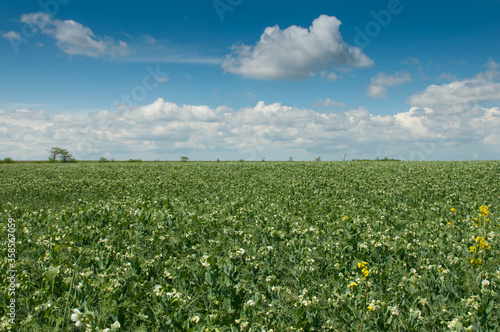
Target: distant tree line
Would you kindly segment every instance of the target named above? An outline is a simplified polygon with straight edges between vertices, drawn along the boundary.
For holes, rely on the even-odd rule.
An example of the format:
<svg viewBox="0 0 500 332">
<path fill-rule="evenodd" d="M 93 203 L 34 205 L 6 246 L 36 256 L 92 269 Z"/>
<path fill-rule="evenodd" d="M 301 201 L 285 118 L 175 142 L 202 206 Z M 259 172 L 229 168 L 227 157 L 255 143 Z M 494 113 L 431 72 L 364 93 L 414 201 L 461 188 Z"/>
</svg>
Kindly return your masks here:
<svg viewBox="0 0 500 332">
<path fill-rule="evenodd" d="M 352 159 L 352 161 L 402 161 L 398 159 L 393 159 L 386 157 L 385 157 L 382 159 L 378 157 L 377 158 L 373 160 L 369 159 Z"/>
<path fill-rule="evenodd" d="M 58 147 L 53 147 L 47 151 L 49 151 L 49 162 L 54 162 L 58 161 L 66 163 L 71 162 L 76 162 L 71 153 L 66 149 Z M 376 159 L 361 159 L 355 158 L 350 161 L 400 161 L 402 160 L 385 157 L 381 158 L 377 157 Z M 103 156 L 99 158 L 99 162 L 113 162 L 116 160 L 113 158 L 109 159 Z M 8 157 L 0 161 L 0 163 L 13 163 L 15 162 L 12 158 Z M 179 161 L 185 162 L 190 161 L 189 157 L 185 156 L 181 156 Z M 132 162 L 142 162 L 142 159 L 132 159 L 132 158 L 127 161 Z M 321 156 L 314 159 L 317 162 L 321 162 Z M 288 161 L 293 162 L 295 158 L 289 157 Z M 244 162 L 244 159 L 240 159 L 239 162 Z M 265 156 L 262 159 L 263 163 L 265 160 Z M 345 154 L 343 161 L 346 161 Z M 221 161 L 218 157 L 217 162 Z M 155 160 L 158 162 L 161 160 Z"/>
<path fill-rule="evenodd" d="M 52 147 L 49 151 L 49 161 L 51 162 L 55 162 L 58 160 L 61 162 L 65 163 L 72 162 L 76 162 L 71 153 L 66 149 L 58 147 Z"/>
<path fill-rule="evenodd" d="M 99 162 L 113 162 L 116 160 L 113 158 L 109 159 L 103 156 L 101 158 L 100 156 Z"/>
</svg>

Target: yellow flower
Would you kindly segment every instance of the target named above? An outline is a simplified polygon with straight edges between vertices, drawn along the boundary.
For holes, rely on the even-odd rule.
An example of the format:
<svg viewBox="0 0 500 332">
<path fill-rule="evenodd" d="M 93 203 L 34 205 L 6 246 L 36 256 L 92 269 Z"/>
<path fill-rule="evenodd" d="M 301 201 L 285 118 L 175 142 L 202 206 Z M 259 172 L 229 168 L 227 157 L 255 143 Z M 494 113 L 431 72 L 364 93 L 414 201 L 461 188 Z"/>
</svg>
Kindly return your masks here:
<svg viewBox="0 0 500 332">
<path fill-rule="evenodd" d="M 481 213 L 483 216 L 487 216 L 489 213 L 488 207 L 483 205 L 480 208 Z"/>
<path fill-rule="evenodd" d="M 369 305 L 368 308 L 369 311 L 373 310 L 375 308 L 371 305 Z"/>
<path fill-rule="evenodd" d="M 483 237 L 479 237 L 478 235 L 475 240 L 478 245 L 478 247 L 482 248 L 483 249 L 490 249 L 490 246 L 488 245 Z"/>
<path fill-rule="evenodd" d="M 449 223 L 448 221 L 447 225 L 451 225 L 450 221 Z"/>
<path fill-rule="evenodd" d="M 455 212 L 457 210 L 455 208 L 451 208 L 451 212 Z"/>
<path fill-rule="evenodd" d="M 362 273 L 365 279 L 369 275 L 368 264 L 368 263 L 363 261 L 359 263 L 358 264 L 358 268 L 360 268 Z"/>
<path fill-rule="evenodd" d="M 471 253 L 474 253 L 476 249 L 476 247 L 474 246 L 470 246 L 469 249 Z"/>
<path fill-rule="evenodd" d="M 358 264 L 358 268 L 362 269 L 366 269 L 368 267 L 368 263 L 363 261 L 359 263 Z"/>
<path fill-rule="evenodd" d="M 341 219 L 344 221 L 348 220 L 348 218 L 349 217 L 345 216 Z"/>
<path fill-rule="evenodd" d="M 349 286 L 351 289 L 357 286 L 358 286 L 358 284 L 354 282 L 353 282 L 349 284 Z"/>
<path fill-rule="evenodd" d="M 481 259 L 472 258 L 471 261 L 470 261 L 473 266 L 479 266 L 483 264 L 481 263 L 483 263 Z"/>
</svg>

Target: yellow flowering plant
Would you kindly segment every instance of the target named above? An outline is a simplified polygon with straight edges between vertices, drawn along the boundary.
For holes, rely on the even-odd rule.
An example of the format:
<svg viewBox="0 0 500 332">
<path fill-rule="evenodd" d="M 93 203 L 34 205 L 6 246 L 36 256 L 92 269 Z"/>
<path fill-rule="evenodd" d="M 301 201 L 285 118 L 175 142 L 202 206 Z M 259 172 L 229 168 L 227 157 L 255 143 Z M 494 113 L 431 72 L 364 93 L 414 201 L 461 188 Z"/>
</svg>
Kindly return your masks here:
<svg viewBox="0 0 500 332">
<path fill-rule="evenodd" d="M 488 220 L 487 217 L 490 213 L 488 207 L 483 204 L 479 209 L 480 211 L 479 218 L 475 218 L 476 223 L 474 223 L 475 228 L 482 219 L 483 223 L 483 227 L 482 231 L 484 236 L 476 236 L 474 241 L 476 241 L 474 245 L 469 247 L 469 251 L 473 256 L 470 260 L 470 264 L 475 267 L 478 267 L 484 264 L 484 256 L 487 250 L 491 249 L 485 238 L 487 225 L 486 224 Z"/>
<path fill-rule="evenodd" d="M 363 279 L 366 279 L 368 276 L 370 272 L 368 269 L 368 264 L 366 262 L 362 261 L 363 262 L 358 263 L 358 268 L 361 269 L 361 273 L 363 274 Z"/>
</svg>

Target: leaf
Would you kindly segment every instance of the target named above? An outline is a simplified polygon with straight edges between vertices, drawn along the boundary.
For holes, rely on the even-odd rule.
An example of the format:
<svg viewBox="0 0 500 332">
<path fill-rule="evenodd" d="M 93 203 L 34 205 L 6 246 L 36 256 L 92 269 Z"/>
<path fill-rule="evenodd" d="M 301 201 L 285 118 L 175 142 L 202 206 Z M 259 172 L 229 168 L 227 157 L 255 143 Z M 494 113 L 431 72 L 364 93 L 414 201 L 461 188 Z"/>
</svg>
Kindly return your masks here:
<svg viewBox="0 0 500 332">
<path fill-rule="evenodd" d="M 459 297 L 456 291 L 456 288 L 454 286 L 447 282 L 446 285 L 447 289 L 456 297 Z"/>
<path fill-rule="evenodd" d="M 225 297 L 223 301 L 223 307 L 227 312 L 231 314 L 232 313 L 235 311 L 232 309 L 231 302 L 230 298 Z"/>
<path fill-rule="evenodd" d="M 59 273 L 59 272 L 61 265 L 59 265 L 56 267 L 50 266 L 47 272 L 46 273 L 46 280 L 50 282 L 53 282 L 55 278 L 56 278 Z"/>
<path fill-rule="evenodd" d="M 412 284 L 409 284 L 407 289 L 411 295 L 415 294 L 417 290 L 415 288 Z"/>
</svg>

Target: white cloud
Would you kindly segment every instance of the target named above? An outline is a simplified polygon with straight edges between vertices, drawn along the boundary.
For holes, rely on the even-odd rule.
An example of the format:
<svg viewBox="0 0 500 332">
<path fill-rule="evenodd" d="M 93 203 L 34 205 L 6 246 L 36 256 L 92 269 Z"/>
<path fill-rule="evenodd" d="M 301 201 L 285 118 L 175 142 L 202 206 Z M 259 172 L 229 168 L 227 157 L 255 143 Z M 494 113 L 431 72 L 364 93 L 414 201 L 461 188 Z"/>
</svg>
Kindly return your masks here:
<svg viewBox="0 0 500 332">
<path fill-rule="evenodd" d="M 330 73 L 326 76 L 328 80 L 332 81 L 332 82 L 336 81 L 339 77 L 337 74 L 332 72 L 333 73 Z"/>
<path fill-rule="evenodd" d="M 458 78 L 454 75 L 450 73 L 443 73 L 438 77 L 435 79 L 440 80 L 445 80 L 450 82 L 458 80 Z"/>
<path fill-rule="evenodd" d="M 334 72 L 332 72 L 328 73 L 327 71 L 323 71 L 322 73 L 321 71 L 321 77 L 326 79 L 332 82 L 334 82 L 338 79 L 342 77 L 340 76 Z"/>
<path fill-rule="evenodd" d="M 331 99 L 329 98 L 325 98 L 327 99 L 320 99 L 315 102 L 313 106 L 314 107 L 345 107 L 345 104 Z"/>
<path fill-rule="evenodd" d="M 393 87 L 402 84 L 411 80 L 411 77 L 409 73 L 405 71 L 398 71 L 393 75 L 389 75 L 384 72 L 379 72 L 376 76 L 371 78 L 371 83 L 367 91 L 367 95 L 373 98 L 380 99 L 385 97 L 387 92 L 387 87 Z"/>
<path fill-rule="evenodd" d="M 156 43 L 156 39 L 155 38 L 151 36 L 146 34 L 142 34 L 142 38 L 143 37 L 145 42 L 148 44 L 154 44 Z"/>
<path fill-rule="evenodd" d="M 8 40 L 12 42 L 13 41 L 19 40 L 23 38 L 22 37 L 19 32 L 14 31 L 11 31 L 4 33 L 1 35 L 3 38 Z"/>
<path fill-rule="evenodd" d="M 420 62 L 417 58 L 409 56 L 404 60 L 400 62 L 403 64 L 420 64 Z"/>
<path fill-rule="evenodd" d="M 366 94 L 371 97 L 374 98 L 379 99 L 384 98 L 387 91 L 387 87 L 379 85 L 373 85 L 373 84 L 369 86 Z"/>
<path fill-rule="evenodd" d="M 82 55 L 90 57 L 102 57 L 106 56 L 117 57 L 126 55 L 130 51 L 127 43 L 121 41 L 115 42 L 112 38 L 107 36 L 101 37 L 97 37 L 90 28 L 86 27 L 80 23 L 70 20 L 61 20 L 53 19 L 49 14 L 42 12 L 21 15 L 20 21 L 39 28 L 41 32 L 56 39 L 56 45 L 64 52 L 71 55 Z"/>
<path fill-rule="evenodd" d="M 353 109 L 340 113 L 315 111 L 288 106 L 279 103 L 267 104 L 261 101 L 253 107 L 247 107 L 236 110 L 225 106 L 214 108 L 203 105 L 180 105 L 159 99 L 151 104 L 138 107 L 122 108 L 120 112 L 102 111 L 83 116 L 22 109 L 10 112 L 0 110 L 0 150 L 4 156 L 9 156 L 15 159 L 47 159 L 47 149 L 54 145 L 67 148 L 79 159 L 96 159 L 107 153 L 117 159 L 140 158 L 144 159 L 173 158 L 183 155 L 214 160 L 224 154 L 234 161 L 241 158 L 259 160 L 263 157 L 286 160 L 291 155 L 299 159 L 332 156 L 341 159 L 346 152 L 350 158 L 396 157 L 402 159 L 471 159 L 475 152 L 478 158 L 491 159 L 499 155 L 500 107 L 485 108 L 477 106 L 457 110 L 451 108 L 448 114 L 432 108 L 414 107 L 394 115 L 378 116 L 363 108 Z"/>
<path fill-rule="evenodd" d="M 472 78 L 441 85 L 430 85 L 423 91 L 412 95 L 408 100 L 409 104 L 424 107 L 447 107 L 464 105 L 479 104 L 488 101 L 500 101 L 500 82 L 493 81 L 498 75 L 498 66 L 493 60 L 489 60 L 486 65 L 487 70 L 478 74 Z"/>
<path fill-rule="evenodd" d="M 257 43 L 253 46 L 241 45 L 232 47 L 232 53 L 227 55 L 221 67 L 227 71 L 240 75 L 244 77 L 265 80 L 281 80 L 285 79 L 302 80 L 315 75 L 336 65 L 348 65 L 354 67 L 367 67 L 373 65 L 373 61 L 364 54 L 361 49 L 349 45 L 344 42 L 339 30 L 341 23 L 336 17 L 322 15 L 314 20 L 311 26 L 307 29 L 294 25 L 282 30 L 277 26 L 267 27 Z"/>
</svg>

